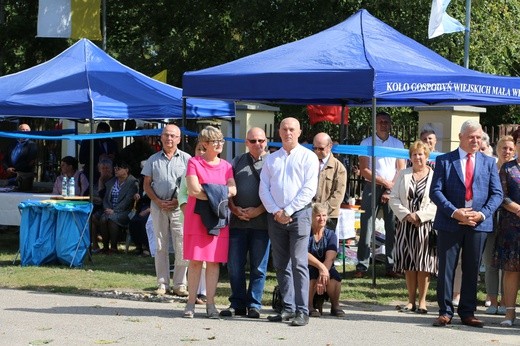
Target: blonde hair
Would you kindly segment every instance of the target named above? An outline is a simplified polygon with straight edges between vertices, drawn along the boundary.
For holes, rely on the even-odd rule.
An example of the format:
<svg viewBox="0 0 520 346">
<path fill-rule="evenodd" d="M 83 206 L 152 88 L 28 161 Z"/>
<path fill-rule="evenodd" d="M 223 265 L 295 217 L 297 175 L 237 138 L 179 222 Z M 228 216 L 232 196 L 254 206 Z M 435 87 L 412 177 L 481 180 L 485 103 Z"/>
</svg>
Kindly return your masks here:
<svg viewBox="0 0 520 346">
<path fill-rule="evenodd" d="M 498 141 L 496 146 L 497 150 L 502 147 L 505 142 L 511 142 L 515 143 L 513 136 L 509 135 L 503 135 Z"/>
<path fill-rule="evenodd" d="M 208 125 L 199 133 L 198 138 L 198 142 L 205 142 L 224 139 L 221 131 L 217 128 L 213 126 Z"/>
<path fill-rule="evenodd" d="M 426 158 L 428 158 L 430 154 L 430 149 L 428 145 L 420 140 L 418 140 L 411 144 L 411 145 L 409 149 L 409 156 L 411 157 L 413 152 L 416 151 L 423 149 L 426 156 Z"/>
<path fill-rule="evenodd" d="M 315 215 L 321 212 L 323 212 L 328 213 L 328 209 L 326 205 L 322 203 L 314 203 L 312 206 L 312 214 Z"/>
</svg>

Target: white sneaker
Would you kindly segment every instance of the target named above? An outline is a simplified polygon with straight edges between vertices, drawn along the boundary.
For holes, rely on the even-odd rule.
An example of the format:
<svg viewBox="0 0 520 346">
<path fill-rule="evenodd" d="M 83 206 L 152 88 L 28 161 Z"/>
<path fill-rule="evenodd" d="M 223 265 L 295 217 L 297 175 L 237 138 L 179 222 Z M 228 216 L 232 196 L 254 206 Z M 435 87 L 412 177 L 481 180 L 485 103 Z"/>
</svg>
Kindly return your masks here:
<svg viewBox="0 0 520 346">
<path fill-rule="evenodd" d="M 172 294 L 173 294 L 180 297 L 187 297 L 189 294 L 186 288 L 186 286 L 182 285 L 180 286 L 171 290 Z"/>
<path fill-rule="evenodd" d="M 166 294 L 167 290 L 166 286 L 164 284 L 160 284 L 158 288 L 156 289 L 155 293 L 158 295 L 164 295 Z"/>
</svg>

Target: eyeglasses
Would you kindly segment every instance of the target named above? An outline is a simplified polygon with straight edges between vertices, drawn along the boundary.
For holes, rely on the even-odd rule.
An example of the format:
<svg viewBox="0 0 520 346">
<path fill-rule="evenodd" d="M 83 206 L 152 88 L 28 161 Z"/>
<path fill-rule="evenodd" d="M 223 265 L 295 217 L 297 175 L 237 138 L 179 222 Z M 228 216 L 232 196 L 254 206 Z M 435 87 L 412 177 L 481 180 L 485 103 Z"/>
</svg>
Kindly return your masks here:
<svg viewBox="0 0 520 346">
<path fill-rule="evenodd" d="M 267 140 L 265 139 L 247 139 L 248 142 L 252 144 L 256 144 L 257 142 L 261 144 L 265 142 Z"/>
<path fill-rule="evenodd" d="M 318 147 L 313 147 L 313 150 L 318 151 L 323 151 L 327 148 L 325 147 L 320 147 L 322 148 Z"/>
<path fill-rule="evenodd" d="M 164 133 L 161 135 L 167 138 L 171 138 L 170 137 L 175 139 L 180 137 L 179 135 L 171 134 Z"/>
<path fill-rule="evenodd" d="M 218 144 L 222 145 L 226 142 L 224 141 L 226 140 L 222 139 L 220 140 L 206 141 L 209 143 L 213 144 L 215 146 L 220 145 Z"/>
</svg>

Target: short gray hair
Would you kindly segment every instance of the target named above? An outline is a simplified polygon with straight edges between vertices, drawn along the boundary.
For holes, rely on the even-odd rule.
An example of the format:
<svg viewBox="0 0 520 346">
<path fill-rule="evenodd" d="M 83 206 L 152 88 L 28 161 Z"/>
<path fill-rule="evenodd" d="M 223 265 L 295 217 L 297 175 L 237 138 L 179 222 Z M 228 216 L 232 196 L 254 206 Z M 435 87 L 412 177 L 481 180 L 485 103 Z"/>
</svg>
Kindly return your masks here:
<svg viewBox="0 0 520 346">
<path fill-rule="evenodd" d="M 482 135 L 482 140 L 481 138 L 482 143 L 488 144 L 487 145 L 488 147 L 492 146 L 490 144 L 490 139 L 489 135 L 485 132 L 483 132 Z"/>
<path fill-rule="evenodd" d="M 477 121 L 473 119 L 469 119 L 464 122 L 461 127 L 460 134 L 465 133 L 470 130 L 474 130 L 472 131 L 478 130 L 482 130 L 482 128 L 481 124 Z"/>
</svg>

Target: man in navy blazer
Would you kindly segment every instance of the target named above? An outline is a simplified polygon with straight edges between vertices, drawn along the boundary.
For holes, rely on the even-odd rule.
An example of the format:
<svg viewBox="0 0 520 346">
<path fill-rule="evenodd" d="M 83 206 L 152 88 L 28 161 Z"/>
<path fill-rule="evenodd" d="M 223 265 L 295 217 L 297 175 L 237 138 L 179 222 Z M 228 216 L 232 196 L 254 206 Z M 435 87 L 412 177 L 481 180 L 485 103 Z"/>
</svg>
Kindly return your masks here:
<svg viewBox="0 0 520 346">
<path fill-rule="evenodd" d="M 482 254 L 487 234 L 493 230 L 493 214 L 502 202 L 503 195 L 495 159 L 482 154 L 479 150 L 483 133 L 481 125 L 472 119 L 463 123 L 459 135 L 460 145 L 456 150 L 437 157 L 430 193 L 431 200 L 438 206 L 433 226 L 438 232 L 438 241 L 437 246 L 439 265 L 437 288 L 437 297 L 439 308 L 439 316 L 432 325 L 437 326 L 444 326 L 449 325 L 454 314 L 452 301 L 453 279 L 460 251 L 462 251 L 462 280 L 461 295 L 457 312 L 463 324 L 475 327 L 482 327 L 484 323 L 473 316 L 477 303 L 477 281 Z M 466 176 L 466 165 L 469 161 L 473 168 L 473 175 L 471 189 L 467 195 L 465 182 Z M 468 152 L 472 154 L 471 158 L 467 157 Z"/>
</svg>

